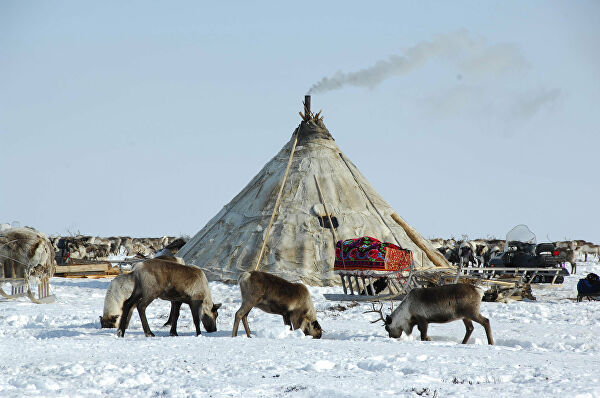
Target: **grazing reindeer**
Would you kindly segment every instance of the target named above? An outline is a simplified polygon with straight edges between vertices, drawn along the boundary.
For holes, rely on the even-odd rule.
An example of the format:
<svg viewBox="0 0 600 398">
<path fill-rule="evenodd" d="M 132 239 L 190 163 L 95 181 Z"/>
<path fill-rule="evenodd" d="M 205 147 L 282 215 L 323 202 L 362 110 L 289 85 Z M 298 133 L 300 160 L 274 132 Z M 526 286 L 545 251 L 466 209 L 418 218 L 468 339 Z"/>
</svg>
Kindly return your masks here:
<svg viewBox="0 0 600 398">
<path fill-rule="evenodd" d="M 146 307 L 157 298 L 171 301 L 175 308 L 171 325 L 170 335 L 177 336 L 176 327 L 179 314 L 179 308 L 183 302 L 190 306 L 197 335 L 201 334 L 199 323 L 200 319 L 207 332 L 213 332 L 217 330 L 216 325 L 217 311 L 221 304 L 213 304 L 211 294 L 205 274 L 200 268 L 184 265 L 162 258 L 158 258 L 145 261 L 137 266 L 132 273 L 135 281 L 133 292 L 123 305 L 122 314 L 128 314 L 136 304 L 145 335 L 151 337 L 155 336 L 149 327 L 145 313 Z M 127 326 L 127 317 L 121 316 L 117 336 L 123 337 Z"/>
<path fill-rule="evenodd" d="M 321 337 L 322 330 L 316 318 L 316 312 L 310 295 L 307 288 L 302 283 L 292 283 L 274 275 L 259 271 L 243 272 L 238 281 L 240 287 L 242 299 L 242 305 L 235 315 L 232 336 L 236 338 L 240 320 L 242 320 L 247 336 L 250 337 L 250 330 L 247 319 L 248 314 L 252 308 L 256 307 L 268 313 L 283 315 L 284 324 L 296 329 L 301 329 L 305 335 L 310 335 L 317 339 Z"/>
<path fill-rule="evenodd" d="M 480 314 L 480 305 L 483 294 L 483 290 L 467 284 L 453 284 L 442 286 L 426 288 L 416 288 L 410 291 L 406 297 L 394 311 L 384 319 L 381 309 L 367 312 L 378 312 L 381 318 L 376 321 L 382 320 L 390 337 L 399 338 L 403 332 L 410 336 L 415 325 L 417 325 L 423 341 L 431 341 L 427 334 L 428 323 L 444 323 L 460 319 L 465 323 L 466 331 L 462 344 L 467 343 L 474 328 L 472 320 L 482 325 L 486 332 L 487 340 L 490 345 L 494 344 L 489 320 Z"/>
</svg>

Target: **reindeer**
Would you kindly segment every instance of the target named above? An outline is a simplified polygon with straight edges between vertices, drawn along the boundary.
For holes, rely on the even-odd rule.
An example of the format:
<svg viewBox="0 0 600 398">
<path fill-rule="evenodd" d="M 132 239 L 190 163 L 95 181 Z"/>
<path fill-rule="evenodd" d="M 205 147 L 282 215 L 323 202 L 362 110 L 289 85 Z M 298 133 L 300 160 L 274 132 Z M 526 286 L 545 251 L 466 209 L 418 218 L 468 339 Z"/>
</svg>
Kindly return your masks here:
<svg viewBox="0 0 600 398">
<path fill-rule="evenodd" d="M 128 273 L 119 275 L 112 280 L 105 296 L 103 314 L 100 318 L 101 328 L 116 328 L 119 324 L 122 313 L 123 305 L 124 301 L 132 295 L 135 283 L 134 277 L 132 273 Z M 169 319 L 163 326 L 171 326 L 178 316 L 181 303 L 171 302 L 171 307 Z M 185 264 L 182 258 L 166 255 L 154 257 L 160 259 L 165 259 L 176 262 L 185 266 Z M 129 312 L 126 324 L 126 328 L 128 327 L 135 305 L 134 305 Z"/>
<path fill-rule="evenodd" d="M 584 261 L 588 262 L 588 255 L 594 255 L 598 257 L 600 260 L 600 245 L 596 245 L 592 243 L 588 242 L 578 245 L 578 249 L 580 253 L 584 255 Z"/>
<path fill-rule="evenodd" d="M 321 337 L 323 331 L 316 318 L 316 312 L 310 295 L 307 288 L 302 283 L 292 283 L 274 275 L 259 271 L 243 272 L 238 280 L 242 297 L 242 305 L 236 313 L 231 337 L 236 337 L 241 319 L 248 338 L 250 335 L 250 330 L 247 319 L 248 314 L 252 308 L 256 307 L 268 313 L 282 315 L 285 324 L 293 329 L 301 329 L 305 335 L 310 335 L 317 339 Z"/>
<path fill-rule="evenodd" d="M 571 266 L 571 274 L 576 274 L 576 257 L 577 241 L 556 241 L 558 242 L 553 242 L 556 248 L 560 250 L 566 254 L 565 262 L 569 262 Z"/>
<path fill-rule="evenodd" d="M 465 323 L 466 331 L 462 344 L 467 343 L 474 328 L 472 321 L 479 323 L 484 327 L 489 345 L 494 344 L 489 320 L 480 314 L 480 305 L 483 294 L 483 290 L 467 284 L 451 284 L 447 285 L 427 288 L 416 288 L 410 291 L 406 297 L 392 313 L 384 318 L 380 308 L 376 310 L 374 304 L 371 312 L 378 312 L 381 318 L 371 322 L 383 321 L 389 337 L 398 338 L 404 333 L 410 335 L 415 325 L 419 327 L 422 342 L 431 340 L 427 335 L 428 323 L 444 323 L 460 319 Z"/>
<path fill-rule="evenodd" d="M 475 244 L 470 241 L 463 241 L 460 245 L 458 251 L 459 263 L 463 266 L 468 266 L 470 262 L 471 264 L 476 265 L 476 259 L 475 257 L 476 253 L 476 249 Z"/>
<path fill-rule="evenodd" d="M 171 311 L 173 319 L 171 325 L 170 336 L 177 336 L 176 328 L 181 304 L 185 303 L 189 305 L 192 313 L 193 320 L 197 335 L 201 334 L 199 323 L 200 319 L 207 332 L 213 332 L 217 330 L 216 321 L 221 304 L 213 304 L 211 294 L 205 274 L 200 268 L 180 264 L 165 258 L 157 258 L 147 260 L 135 267 L 133 272 L 134 284 L 133 292 L 123 305 L 122 314 L 129 314 L 133 306 L 136 306 L 141 320 L 145 336 L 150 337 L 154 336 L 149 327 L 145 313 L 146 307 L 157 298 L 170 301 L 175 308 Z M 121 316 L 117 336 L 123 337 L 127 326 L 127 317 Z"/>
</svg>

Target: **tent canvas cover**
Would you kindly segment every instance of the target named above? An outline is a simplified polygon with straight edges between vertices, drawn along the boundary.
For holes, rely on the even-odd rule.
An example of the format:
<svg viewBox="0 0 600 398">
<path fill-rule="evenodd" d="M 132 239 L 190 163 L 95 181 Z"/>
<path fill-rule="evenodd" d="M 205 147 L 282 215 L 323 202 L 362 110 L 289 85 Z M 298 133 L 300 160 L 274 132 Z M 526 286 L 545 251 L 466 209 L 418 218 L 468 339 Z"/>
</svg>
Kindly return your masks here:
<svg viewBox="0 0 600 398">
<path fill-rule="evenodd" d="M 313 115 L 306 106 L 303 119 L 290 140 L 234 198 L 179 250 L 178 254 L 185 262 L 202 268 L 209 279 L 235 283 L 242 272 L 257 269 L 272 273 L 293 281 L 298 280 L 310 285 L 318 286 L 339 284 L 339 278 L 333 271 L 336 241 L 370 235 L 382 241 L 389 241 L 413 252 L 415 269 L 448 265 L 444 258 L 424 239 L 398 216 L 390 205 L 380 196 L 352 162 L 342 152 L 325 126 L 321 117 Z M 275 214 L 270 231 L 268 227 L 274 210 Z M 258 262 L 263 242 L 265 246 L 264 253 Z M 334 232 L 329 226 L 330 218 L 336 228 Z M 275 209 L 279 197 L 279 207 Z"/>
</svg>

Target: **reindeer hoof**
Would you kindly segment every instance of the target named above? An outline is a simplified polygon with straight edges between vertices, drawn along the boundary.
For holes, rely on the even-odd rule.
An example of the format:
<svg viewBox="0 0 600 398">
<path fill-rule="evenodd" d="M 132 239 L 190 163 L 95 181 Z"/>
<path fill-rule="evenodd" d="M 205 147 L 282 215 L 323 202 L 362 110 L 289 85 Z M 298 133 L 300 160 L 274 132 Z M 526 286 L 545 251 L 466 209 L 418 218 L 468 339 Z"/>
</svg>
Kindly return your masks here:
<svg viewBox="0 0 600 398">
<path fill-rule="evenodd" d="M 176 332 L 170 332 L 170 336 L 178 336 L 178 333 Z"/>
<path fill-rule="evenodd" d="M 151 332 L 147 333 L 145 333 L 145 336 L 148 337 L 155 337 L 155 335 Z"/>
<path fill-rule="evenodd" d="M 422 340 L 427 341 L 432 341 L 430 337 L 428 336 L 427 336 Z"/>
<path fill-rule="evenodd" d="M 122 337 L 120 338 L 124 337 L 124 335 L 123 331 L 119 329 L 117 332 L 117 337 Z"/>
</svg>

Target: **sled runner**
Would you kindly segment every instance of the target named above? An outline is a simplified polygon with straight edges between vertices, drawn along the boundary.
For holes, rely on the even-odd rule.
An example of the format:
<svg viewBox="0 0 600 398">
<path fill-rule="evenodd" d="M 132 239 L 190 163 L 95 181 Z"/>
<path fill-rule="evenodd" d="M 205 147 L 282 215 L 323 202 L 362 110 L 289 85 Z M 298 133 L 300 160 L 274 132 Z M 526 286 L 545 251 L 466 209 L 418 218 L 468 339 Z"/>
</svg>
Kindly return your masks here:
<svg viewBox="0 0 600 398">
<path fill-rule="evenodd" d="M 45 304 L 54 302 L 56 298 L 51 292 L 49 281 L 49 277 L 36 278 L 34 277 L 25 277 L 21 278 L 0 278 L 0 296 L 9 299 L 13 299 L 26 296 L 33 302 L 37 304 Z"/>
</svg>

